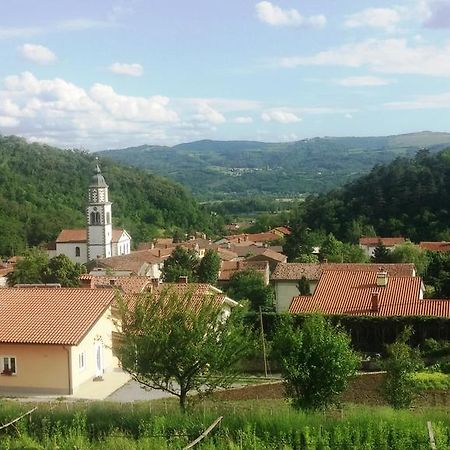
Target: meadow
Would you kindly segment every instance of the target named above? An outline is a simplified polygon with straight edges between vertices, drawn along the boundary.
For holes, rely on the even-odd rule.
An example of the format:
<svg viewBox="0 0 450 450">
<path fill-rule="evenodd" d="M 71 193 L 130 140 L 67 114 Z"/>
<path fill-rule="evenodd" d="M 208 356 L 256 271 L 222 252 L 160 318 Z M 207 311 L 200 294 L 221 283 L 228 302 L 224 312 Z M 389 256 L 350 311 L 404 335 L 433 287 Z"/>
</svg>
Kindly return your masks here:
<svg viewBox="0 0 450 450">
<path fill-rule="evenodd" d="M 444 408 L 431 407 L 405 411 L 395 411 L 387 407 L 374 407 L 349 405 L 322 413 L 295 412 L 285 401 L 272 399 L 230 402 L 222 401 L 210 401 L 196 403 L 189 414 L 181 415 L 175 402 L 166 401 L 125 404 L 110 403 L 56 402 L 38 405 L 38 409 L 28 418 L 24 418 L 12 426 L 0 431 L 0 449 L 34 449 L 162 449 L 182 449 L 199 435 L 219 416 L 223 416 L 221 423 L 195 449 L 222 449 L 278 449 L 282 450 L 299 449 L 338 449 L 417 450 L 430 448 L 426 422 L 431 420 L 438 449 L 450 449 L 450 412 Z M 5 400 L 0 403 L 0 424 L 4 424 L 35 406 Z"/>
</svg>

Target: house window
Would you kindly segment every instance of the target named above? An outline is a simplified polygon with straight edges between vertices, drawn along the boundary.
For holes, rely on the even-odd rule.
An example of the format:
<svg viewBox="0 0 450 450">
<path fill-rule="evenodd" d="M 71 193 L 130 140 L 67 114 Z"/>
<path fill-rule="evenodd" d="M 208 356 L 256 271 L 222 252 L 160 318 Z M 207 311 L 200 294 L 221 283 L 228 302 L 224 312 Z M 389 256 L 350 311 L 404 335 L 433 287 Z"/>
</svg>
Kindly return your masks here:
<svg viewBox="0 0 450 450">
<path fill-rule="evenodd" d="M 0 369 L 0 373 L 4 375 L 16 375 L 16 358 L 11 356 L 2 356 L 0 360 L 1 365 Z"/>
<path fill-rule="evenodd" d="M 86 365 L 86 352 L 82 352 L 80 353 L 79 354 L 79 369 L 80 371 L 85 369 Z"/>
<path fill-rule="evenodd" d="M 76 246 L 78 247 L 75 247 L 75 255 L 76 257 L 80 257 L 80 247 Z"/>
</svg>

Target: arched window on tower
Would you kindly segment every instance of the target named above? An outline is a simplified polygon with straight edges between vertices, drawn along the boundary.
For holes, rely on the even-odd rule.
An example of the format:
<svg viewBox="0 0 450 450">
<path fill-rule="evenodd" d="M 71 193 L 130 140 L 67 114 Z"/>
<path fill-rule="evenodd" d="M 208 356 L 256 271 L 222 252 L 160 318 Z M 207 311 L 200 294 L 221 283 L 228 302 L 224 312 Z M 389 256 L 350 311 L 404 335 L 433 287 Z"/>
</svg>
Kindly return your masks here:
<svg viewBox="0 0 450 450">
<path fill-rule="evenodd" d="M 91 224 L 95 224 L 95 212 L 91 212 L 90 215 L 90 222 Z"/>
<path fill-rule="evenodd" d="M 80 247 L 76 246 L 75 249 L 75 255 L 76 257 L 80 257 Z"/>
<path fill-rule="evenodd" d="M 95 216 L 96 224 L 100 224 L 101 222 L 100 216 L 100 212 L 96 212 Z"/>
</svg>

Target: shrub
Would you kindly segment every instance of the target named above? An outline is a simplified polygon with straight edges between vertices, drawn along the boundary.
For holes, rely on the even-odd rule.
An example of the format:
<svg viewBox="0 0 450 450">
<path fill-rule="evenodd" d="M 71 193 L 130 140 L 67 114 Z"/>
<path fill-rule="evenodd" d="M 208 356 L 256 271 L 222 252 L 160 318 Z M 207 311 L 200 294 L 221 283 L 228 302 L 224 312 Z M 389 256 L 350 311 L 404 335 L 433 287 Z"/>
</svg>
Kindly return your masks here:
<svg viewBox="0 0 450 450">
<path fill-rule="evenodd" d="M 323 409 L 333 403 L 346 387 L 350 376 L 354 375 L 359 364 L 359 357 L 351 348 L 349 336 L 340 327 L 335 327 L 321 315 L 312 315 L 306 318 L 301 329 L 294 329 L 292 322 L 286 318 L 286 322 L 281 325 L 274 338 L 275 355 L 280 363 L 285 384 L 286 393 L 291 399 L 292 404 L 295 409 Z"/>
</svg>

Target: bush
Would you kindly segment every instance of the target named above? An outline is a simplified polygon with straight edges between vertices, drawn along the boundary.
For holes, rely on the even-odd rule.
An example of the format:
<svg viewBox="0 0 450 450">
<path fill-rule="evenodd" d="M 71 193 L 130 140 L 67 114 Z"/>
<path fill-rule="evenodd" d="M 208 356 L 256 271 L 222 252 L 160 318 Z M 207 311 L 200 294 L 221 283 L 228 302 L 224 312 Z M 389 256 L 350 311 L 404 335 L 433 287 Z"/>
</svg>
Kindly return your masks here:
<svg viewBox="0 0 450 450">
<path fill-rule="evenodd" d="M 418 389 L 417 385 L 414 381 L 414 372 L 423 366 L 418 350 L 411 348 L 407 343 L 412 335 L 412 331 L 411 327 L 407 327 L 394 343 L 387 346 L 387 359 L 385 360 L 384 367 L 387 373 L 383 386 L 383 391 L 386 401 L 392 406 L 397 409 L 410 407 Z"/>
<path fill-rule="evenodd" d="M 359 357 L 351 348 L 349 336 L 340 327 L 335 327 L 321 315 L 312 315 L 306 318 L 301 329 L 294 329 L 292 321 L 287 318 L 285 323 L 281 325 L 274 338 L 275 355 L 280 364 L 287 394 L 291 399 L 291 403 L 295 409 L 323 409 L 334 403 L 337 398 L 346 388 L 349 378 L 354 375 L 359 364 Z"/>
</svg>

